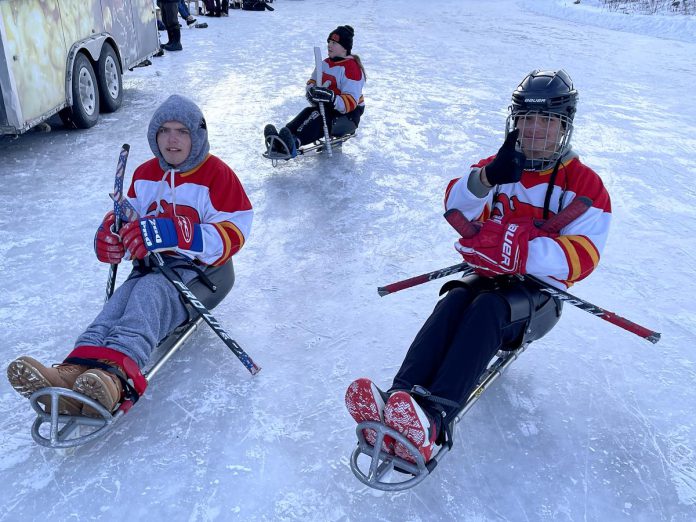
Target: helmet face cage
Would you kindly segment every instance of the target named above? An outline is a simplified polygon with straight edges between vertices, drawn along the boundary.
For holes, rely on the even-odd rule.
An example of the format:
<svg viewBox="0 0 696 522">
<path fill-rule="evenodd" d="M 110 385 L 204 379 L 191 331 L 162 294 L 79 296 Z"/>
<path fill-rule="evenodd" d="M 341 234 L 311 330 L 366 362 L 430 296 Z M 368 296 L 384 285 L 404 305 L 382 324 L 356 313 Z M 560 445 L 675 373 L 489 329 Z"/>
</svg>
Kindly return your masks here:
<svg viewBox="0 0 696 522">
<path fill-rule="evenodd" d="M 572 119 L 567 116 L 545 111 L 514 111 L 512 106 L 506 122 L 506 135 L 515 129 L 519 129 L 519 134 L 517 142 L 517 149 L 526 155 L 525 170 L 541 171 L 551 167 L 569 149 L 573 128 Z"/>
</svg>

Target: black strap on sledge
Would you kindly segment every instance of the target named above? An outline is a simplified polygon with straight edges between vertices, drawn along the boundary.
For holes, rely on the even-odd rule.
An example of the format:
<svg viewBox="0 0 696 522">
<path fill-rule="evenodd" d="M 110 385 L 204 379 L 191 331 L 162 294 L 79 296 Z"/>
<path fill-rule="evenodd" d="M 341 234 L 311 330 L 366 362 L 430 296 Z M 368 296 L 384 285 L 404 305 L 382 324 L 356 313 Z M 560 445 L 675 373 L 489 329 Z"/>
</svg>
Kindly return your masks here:
<svg viewBox="0 0 696 522">
<path fill-rule="evenodd" d="M 168 254 L 161 257 L 165 260 L 166 265 L 169 269 L 176 270 L 181 269 L 194 271 L 203 284 L 213 292 L 217 292 L 217 286 L 209 279 L 205 273 L 204 268 L 202 268 L 187 257 L 178 255 L 174 256 Z M 161 271 L 160 267 L 150 264 L 149 257 L 142 260 L 136 260 L 133 264 L 133 269 L 128 279 L 141 277 L 155 271 Z"/>
<path fill-rule="evenodd" d="M 446 415 L 445 407 L 455 408 L 455 411 L 459 411 L 463 407 L 459 403 L 445 398 L 432 395 L 429 390 L 420 385 L 414 385 L 409 393 L 413 396 L 417 397 L 426 402 L 432 403 L 429 409 L 437 411 L 439 424 L 437 438 L 438 443 L 446 444 L 449 449 L 453 447 L 453 442 L 450 423 L 445 419 Z"/>
<path fill-rule="evenodd" d="M 206 276 L 204 269 L 197 265 L 187 258 L 174 258 L 175 261 L 165 266 L 170 269 L 174 270 L 178 269 L 193 270 L 204 284 L 213 292 L 217 292 L 217 286 Z"/>
<path fill-rule="evenodd" d="M 133 386 L 130 383 L 125 373 L 119 368 L 115 366 L 107 364 L 95 359 L 91 359 L 76 357 L 69 357 L 64 360 L 64 363 L 79 365 L 103 370 L 117 377 L 121 383 L 123 391 L 123 399 L 118 402 L 122 402 L 125 400 L 129 400 L 134 404 L 137 402 L 140 396 Z"/>
</svg>

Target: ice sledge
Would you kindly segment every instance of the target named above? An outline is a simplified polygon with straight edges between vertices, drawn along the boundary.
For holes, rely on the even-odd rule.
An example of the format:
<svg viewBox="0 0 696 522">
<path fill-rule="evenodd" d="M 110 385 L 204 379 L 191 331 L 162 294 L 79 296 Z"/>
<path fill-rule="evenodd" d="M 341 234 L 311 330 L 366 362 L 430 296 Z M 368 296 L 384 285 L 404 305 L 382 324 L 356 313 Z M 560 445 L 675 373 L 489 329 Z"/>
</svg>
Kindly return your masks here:
<svg viewBox="0 0 696 522">
<path fill-rule="evenodd" d="M 375 421 L 363 421 L 356 426 L 358 443 L 350 458 L 350 468 L 358 480 L 369 487 L 384 491 L 399 491 L 411 488 L 422 482 L 430 474 L 449 451 L 452 444 L 444 444 L 433 458 L 427 464 L 418 450 L 406 437 L 395 430 Z M 454 434 L 454 428 L 484 392 L 508 367 L 529 346 L 528 342 L 515 350 L 501 350 L 493 358 L 479 380 L 477 386 L 470 395 L 462 409 L 458 412 L 451 424 L 451 430 Z M 382 442 L 386 434 L 405 446 L 416 462 L 410 462 L 394 455 L 382 451 Z M 374 447 L 367 443 L 363 434 L 363 429 L 374 429 L 377 435 Z M 367 456 L 368 464 L 362 466 L 357 462 L 361 455 Z"/>
<path fill-rule="evenodd" d="M 269 135 L 266 140 L 266 144 L 267 150 L 261 154 L 263 157 L 271 160 L 272 166 L 276 167 L 280 161 L 287 161 L 293 159 L 285 143 L 276 135 Z M 316 153 L 322 153 L 325 149 L 325 141 L 322 139 L 316 141 L 311 145 L 306 145 L 297 149 L 297 157 L 313 152 Z M 339 150 L 343 143 L 356 136 L 355 132 L 336 137 L 332 137 L 329 143 L 333 151 Z M 273 148 L 276 144 L 281 148 L 283 152 L 274 151 Z"/>
<path fill-rule="evenodd" d="M 38 390 L 31 395 L 30 403 L 37 415 L 31 429 L 32 437 L 37 444 L 56 449 L 80 446 L 102 437 L 113 430 L 122 416 L 134 405 L 128 401 L 122 403 L 118 410 L 112 413 L 108 411 L 96 401 L 78 392 L 64 388 L 50 387 Z M 165 363 L 182 347 L 204 320 L 201 316 L 190 310 L 189 315 L 191 319 L 176 329 L 159 344 L 155 352 L 156 362 L 143 373 L 148 384 Z M 232 261 L 204 272 L 217 288 L 215 292 L 211 291 L 200 278 L 194 278 L 189 284 L 190 289 L 195 291 L 197 296 L 208 309 L 213 309 L 230 291 L 234 282 L 234 272 Z M 58 411 L 58 402 L 61 397 L 75 399 L 93 408 L 99 413 L 99 417 L 61 415 Z M 39 399 L 51 400 L 51 413 L 45 412 Z"/>
</svg>

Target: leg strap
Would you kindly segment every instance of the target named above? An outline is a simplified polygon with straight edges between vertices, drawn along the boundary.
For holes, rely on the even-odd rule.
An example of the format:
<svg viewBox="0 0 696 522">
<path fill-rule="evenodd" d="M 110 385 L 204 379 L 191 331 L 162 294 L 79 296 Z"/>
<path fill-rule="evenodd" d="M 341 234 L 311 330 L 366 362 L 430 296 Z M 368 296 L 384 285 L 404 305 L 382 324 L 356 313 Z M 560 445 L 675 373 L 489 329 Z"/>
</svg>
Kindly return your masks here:
<svg viewBox="0 0 696 522">
<path fill-rule="evenodd" d="M 122 384 L 124 395 L 124 400 L 134 404 L 144 392 L 147 386 L 147 381 L 134 360 L 115 350 L 99 346 L 79 346 L 74 349 L 64 361 L 64 363 L 81 365 L 104 370 L 117 377 Z"/>
<path fill-rule="evenodd" d="M 446 418 L 446 412 L 444 407 L 455 408 L 455 412 L 461 409 L 461 405 L 454 401 L 445 398 L 432 395 L 426 388 L 420 385 L 414 385 L 410 391 L 411 395 L 417 397 L 422 402 L 428 403 L 425 407 L 431 414 L 435 413 L 434 417 L 436 422 L 437 434 L 437 442 L 440 444 L 446 444 L 451 450 L 453 442 L 450 424 Z"/>
<path fill-rule="evenodd" d="M 176 257 L 173 261 L 165 264 L 165 269 L 175 270 L 178 269 L 191 270 L 195 272 L 203 284 L 213 292 L 217 291 L 217 287 L 213 283 L 206 275 L 203 268 L 199 267 L 187 258 Z"/>
</svg>

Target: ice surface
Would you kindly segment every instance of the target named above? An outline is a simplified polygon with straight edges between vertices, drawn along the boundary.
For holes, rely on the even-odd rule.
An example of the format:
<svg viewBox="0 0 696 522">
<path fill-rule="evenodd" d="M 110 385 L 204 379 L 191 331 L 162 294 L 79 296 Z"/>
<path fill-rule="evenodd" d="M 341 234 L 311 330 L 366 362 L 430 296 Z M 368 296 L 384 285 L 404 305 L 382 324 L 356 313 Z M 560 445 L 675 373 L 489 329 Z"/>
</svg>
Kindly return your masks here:
<svg viewBox="0 0 696 522">
<path fill-rule="evenodd" d="M 184 51 L 153 60 L 153 66 L 124 74 L 124 107 L 87 131 L 52 130 L 0 141 L 0 320 L 5 364 L 24 353 L 48 362 L 60 360 L 101 305 L 108 271 L 92 254 L 93 232 L 107 209 L 120 144 L 131 143 L 127 180 L 137 165 L 151 156 L 144 133 L 153 109 L 174 91 L 196 99 L 208 118 L 212 151 L 234 168 L 246 187 L 257 214 L 249 242 L 235 259 L 238 283 L 214 315 L 264 369 L 253 379 L 212 332 L 204 327 L 158 374 L 144 397 L 108 438 L 68 453 L 39 448 L 30 438 L 31 410 L 3 378 L 0 382 L 0 521 L 73 520 L 224 521 L 228 520 L 409 521 L 684 521 L 696 519 L 696 313 L 694 308 L 696 131 L 693 97 L 696 75 L 696 21 L 691 17 L 638 17 L 553 1 L 276 0 L 274 13 L 231 11 L 229 18 L 207 19 L 209 29 L 182 30 Z M 442 218 L 442 197 L 447 182 L 500 147 L 510 92 L 531 68 L 562 68 L 572 75 L 581 94 L 573 144 L 585 161 L 601 174 L 612 196 L 614 223 L 601 264 L 592 277 L 573 288 L 575 294 L 664 334 L 656 346 L 570 306 L 554 332 L 530 348 L 472 409 L 457 430 L 458 445 L 424 483 L 404 493 L 375 495 L 351 476 L 347 460 L 355 444 L 354 425 L 343 406 L 344 390 L 353 379 L 365 375 L 387 387 L 412 338 L 437 301 L 438 282 L 379 298 L 377 286 L 460 262 L 452 246 L 456 236 Z M 323 45 L 330 30 L 346 22 L 356 28 L 354 48 L 367 69 L 366 112 L 358 135 L 332 158 L 308 157 L 274 168 L 261 156 L 265 123 L 284 124 L 304 106 L 304 83 L 313 70 L 313 45 Z"/>
</svg>

